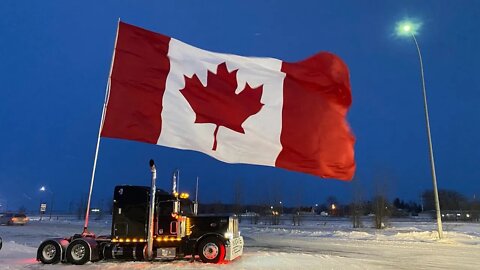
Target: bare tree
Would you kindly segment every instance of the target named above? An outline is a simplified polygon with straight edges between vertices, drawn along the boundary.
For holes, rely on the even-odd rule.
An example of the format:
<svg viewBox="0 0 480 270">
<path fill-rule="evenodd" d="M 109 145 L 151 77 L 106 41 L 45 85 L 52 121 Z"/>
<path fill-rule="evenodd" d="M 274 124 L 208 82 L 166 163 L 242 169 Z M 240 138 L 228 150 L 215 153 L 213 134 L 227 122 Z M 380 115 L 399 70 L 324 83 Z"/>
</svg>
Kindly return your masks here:
<svg viewBox="0 0 480 270">
<path fill-rule="evenodd" d="M 293 225 L 296 226 L 300 226 L 301 224 L 301 208 L 303 201 L 304 190 L 304 186 L 302 185 L 298 185 L 297 190 L 296 188 L 295 199 L 296 209 L 294 210 L 293 217 Z"/>
<path fill-rule="evenodd" d="M 365 205 L 364 207 L 363 198 L 363 193 L 358 179 L 355 179 L 352 181 L 353 187 L 352 202 L 350 206 L 351 215 L 353 228 L 359 228 L 363 227 L 363 225 L 361 221 L 361 216 L 363 216 Z"/>
<path fill-rule="evenodd" d="M 391 174 L 386 171 L 378 173 L 374 180 L 375 188 L 375 193 L 374 197 L 372 201 L 372 209 L 375 215 L 374 221 L 374 225 L 376 229 L 382 229 L 386 227 L 386 220 L 390 213 L 391 208 L 388 202 L 387 198 L 387 194 L 388 186 L 392 178 Z"/>
<path fill-rule="evenodd" d="M 389 207 L 388 202 L 384 196 L 382 195 L 378 195 L 374 197 L 373 202 L 373 208 L 375 215 L 374 224 L 376 229 L 381 229 L 385 228 L 385 224 L 386 218 L 390 215 L 390 211 Z"/>
</svg>

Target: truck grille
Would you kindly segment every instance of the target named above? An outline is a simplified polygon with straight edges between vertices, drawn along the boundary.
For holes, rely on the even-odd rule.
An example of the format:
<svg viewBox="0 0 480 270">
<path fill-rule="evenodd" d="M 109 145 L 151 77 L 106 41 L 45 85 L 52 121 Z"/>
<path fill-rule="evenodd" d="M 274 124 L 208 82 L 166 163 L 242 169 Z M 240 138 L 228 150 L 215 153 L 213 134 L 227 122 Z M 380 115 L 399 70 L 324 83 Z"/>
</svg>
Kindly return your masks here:
<svg viewBox="0 0 480 270">
<path fill-rule="evenodd" d="M 190 236 L 192 232 L 191 230 L 192 226 L 191 228 L 191 222 L 190 218 L 187 217 L 186 220 L 185 225 L 186 231 L 186 235 L 189 236 Z"/>
</svg>

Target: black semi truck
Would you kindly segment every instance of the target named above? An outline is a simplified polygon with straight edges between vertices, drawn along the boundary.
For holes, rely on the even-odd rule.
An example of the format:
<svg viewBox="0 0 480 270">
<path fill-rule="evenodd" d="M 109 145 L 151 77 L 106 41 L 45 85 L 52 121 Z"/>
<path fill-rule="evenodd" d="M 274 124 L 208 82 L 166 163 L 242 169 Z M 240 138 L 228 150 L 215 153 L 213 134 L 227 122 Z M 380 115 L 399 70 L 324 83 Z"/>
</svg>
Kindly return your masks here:
<svg viewBox="0 0 480 270">
<path fill-rule="evenodd" d="M 152 187 L 123 185 L 115 187 L 113 197 L 113 208 L 111 232 L 110 236 L 96 236 L 92 234 L 80 234 L 69 237 L 48 239 L 42 242 L 37 251 L 37 259 L 45 264 L 64 262 L 78 265 L 101 260 L 135 260 L 176 259 L 190 257 L 193 261 L 197 255 L 204 263 L 219 263 L 225 260 L 233 260 L 243 254 L 243 239 L 238 228 L 238 218 L 233 215 L 196 215 L 196 205 L 189 198 L 188 194 L 175 192 L 176 185 L 174 177 L 172 194 L 155 187 L 156 170 L 151 160 L 152 174 Z"/>
</svg>

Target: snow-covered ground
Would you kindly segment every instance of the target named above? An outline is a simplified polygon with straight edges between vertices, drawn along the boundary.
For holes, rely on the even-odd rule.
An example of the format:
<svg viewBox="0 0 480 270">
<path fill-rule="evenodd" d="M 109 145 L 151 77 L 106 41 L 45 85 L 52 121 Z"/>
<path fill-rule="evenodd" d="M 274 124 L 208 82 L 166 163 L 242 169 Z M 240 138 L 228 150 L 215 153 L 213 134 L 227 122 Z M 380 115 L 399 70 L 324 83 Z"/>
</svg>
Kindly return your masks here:
<svg viewBox="0 0 480 270">
<path fill-rule="evenodd" d="M 375 230 L 370 228 L 352 229 L 349 220 L 327 219 L 318 222 L 306 222 L 302 226 L 280 225 L 252 225 L 243 223 L 240 227 L 245 240 L 244 255 L 235 261 L 220 265 L 208 265 L 197 261 L 192 263 L 187 260 L 164 262 L 100 262 L 79 266 L 65 264 L 43 265 L 35 261 L 36 249 L 41 241 L 47 238 L 67 236 L 80 232 L 83 226 L 82 222 L 63 219 L 48 221 L 33 221 L 25 226 L 0 226 L 0 234 L 5 242 L 0 253 L 0 269 L 173 269 L 334 269 L 480 269 L 479 257 L 480 253 L 480 223 L 444 223 L 445 239 L 437 240 L 436 227 L 435 223 L 410 220 L 391 221 L 388 228 L 384 230 Z M 98 235 L 109 234 L 111 224 L 107 221 L 92 221 L 89 228 Z"/>
</svg>

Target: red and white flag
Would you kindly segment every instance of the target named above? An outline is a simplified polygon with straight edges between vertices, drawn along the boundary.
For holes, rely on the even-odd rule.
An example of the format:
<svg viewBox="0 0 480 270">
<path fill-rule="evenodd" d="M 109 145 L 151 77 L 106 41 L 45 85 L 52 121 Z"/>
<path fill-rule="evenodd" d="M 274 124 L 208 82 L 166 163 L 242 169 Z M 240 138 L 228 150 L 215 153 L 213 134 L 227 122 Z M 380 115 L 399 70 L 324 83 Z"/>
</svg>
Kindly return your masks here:
<svg viewBox="0 0 480 270">
<path fill-rule="evenodd" d="M 101 136 L 145 142 L 175 148 L 199 151 L 224 162 L 254 164 L 278 167 L 311 174 L 322 177 L 351 180 L 355 171 L 354 150 L 354 138 L 345 119 L 348 110 L 351 104 L 351 94 L 348 69 L 343 61 L 331 53 L 322 52 L 300 62 L 290 63 L 271 58 L 246 57 L 212 52 L 196 48 L 173 38 L 120 22 L 112 69 L 107 107 Z"/>
</svg>

